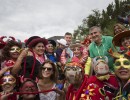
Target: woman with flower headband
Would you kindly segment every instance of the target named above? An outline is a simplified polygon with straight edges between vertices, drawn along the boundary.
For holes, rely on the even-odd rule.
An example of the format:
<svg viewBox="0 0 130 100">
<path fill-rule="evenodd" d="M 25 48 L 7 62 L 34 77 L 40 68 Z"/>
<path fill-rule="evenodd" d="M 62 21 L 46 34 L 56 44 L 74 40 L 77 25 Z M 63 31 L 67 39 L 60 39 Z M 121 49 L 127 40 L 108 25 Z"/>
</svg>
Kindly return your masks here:
<svg viewBox="0 0 130 100">
<path fill-rule="evenodd" d="M 38 87 L 39 91 L 50 90 L 52 89 L 53 90 L 47 93 L 41 93 L 39 94 L 40 100 L 64 100 L 64 93 L 61 89 L 60 91 L 61 88 L 56 86 L 58 75 L 57 77 L 57 72 L 56 67 L 54 63 L 48 60 L 47 61 L 46 60 L 40 68 L 39 73 L 39 80 L 37 86 L 38 84 Z"/>
</svg>

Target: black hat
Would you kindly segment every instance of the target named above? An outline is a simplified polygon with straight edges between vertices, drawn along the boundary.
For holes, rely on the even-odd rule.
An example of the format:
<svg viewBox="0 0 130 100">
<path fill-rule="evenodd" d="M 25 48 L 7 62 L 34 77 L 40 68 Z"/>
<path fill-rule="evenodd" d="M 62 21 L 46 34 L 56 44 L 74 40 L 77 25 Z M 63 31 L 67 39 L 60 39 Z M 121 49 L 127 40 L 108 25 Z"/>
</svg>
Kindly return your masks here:
<svg viewBox="0 0 130 100">
<path fill-rule="evenodd" d="M 53 40 L 48 40 L 48 44 L 52 44 L 55 48 L 56 46 L 56 42 Z"/>
</svg>

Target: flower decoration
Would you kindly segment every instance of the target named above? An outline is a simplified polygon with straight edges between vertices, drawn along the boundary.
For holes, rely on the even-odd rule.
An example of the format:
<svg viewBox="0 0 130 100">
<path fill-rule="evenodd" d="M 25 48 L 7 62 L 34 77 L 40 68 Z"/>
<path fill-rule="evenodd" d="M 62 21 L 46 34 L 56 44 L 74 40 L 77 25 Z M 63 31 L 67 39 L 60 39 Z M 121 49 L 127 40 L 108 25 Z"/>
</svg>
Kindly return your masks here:
<svg viewBox="0 0 130 100">
<path fill-rule="evenodd" d="M 91 88 L 89 84 L 87 88 L 88 89 L 83 89 L 83 92 L 85 93 L 81 94 L 81 99 L 84 98 L 86 99 L 84 100 L 90 100 L 90 97 L 95 95 L 96 94 L 92 92 L 95 90 Z"/>
</svg>

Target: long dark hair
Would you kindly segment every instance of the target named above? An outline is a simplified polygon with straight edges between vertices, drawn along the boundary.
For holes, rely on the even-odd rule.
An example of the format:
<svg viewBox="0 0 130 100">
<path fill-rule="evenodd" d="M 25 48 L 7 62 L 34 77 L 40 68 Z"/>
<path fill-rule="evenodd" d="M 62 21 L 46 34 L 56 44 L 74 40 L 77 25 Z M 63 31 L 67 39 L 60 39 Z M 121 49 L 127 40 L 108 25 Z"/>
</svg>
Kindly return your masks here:
<svg viewBox="0 0 130 100">
<path fill-rule="evenodd" d="M 2 60 L 4 61 L 5 60 L 9 60 L 10 59 L 10 55 L 9 50 L 12 48 L 10 47 L 17 46 L 20 48 L 22 48 L 22 44 L 19 43 L 13 40 L 10 40 L 12 41 L 7 42 L 6 46 L 2 49 Z"/>
</svg>

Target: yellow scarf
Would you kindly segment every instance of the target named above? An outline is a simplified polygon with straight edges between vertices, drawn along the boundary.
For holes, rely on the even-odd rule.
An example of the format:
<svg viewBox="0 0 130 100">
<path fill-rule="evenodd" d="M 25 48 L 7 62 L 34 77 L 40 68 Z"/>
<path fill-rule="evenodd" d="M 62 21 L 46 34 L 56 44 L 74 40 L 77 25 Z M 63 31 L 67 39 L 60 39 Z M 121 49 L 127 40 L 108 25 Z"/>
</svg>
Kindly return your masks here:
<svg viewBox="0 0 130 100">
<path fill-rule="evenodd" d="M 101 81 L 107 80 L 111 77 L 110 76 L 108 73 L 107 75 L 99 76 L 97 76 L 97 80 L 98 79 Z"/>
</svg>

